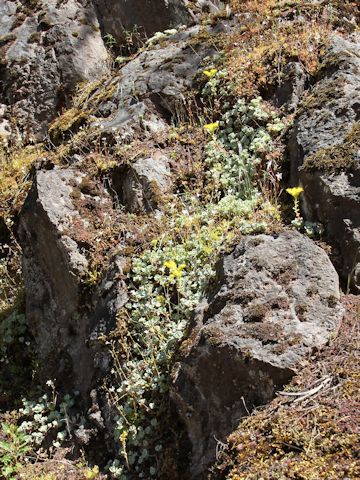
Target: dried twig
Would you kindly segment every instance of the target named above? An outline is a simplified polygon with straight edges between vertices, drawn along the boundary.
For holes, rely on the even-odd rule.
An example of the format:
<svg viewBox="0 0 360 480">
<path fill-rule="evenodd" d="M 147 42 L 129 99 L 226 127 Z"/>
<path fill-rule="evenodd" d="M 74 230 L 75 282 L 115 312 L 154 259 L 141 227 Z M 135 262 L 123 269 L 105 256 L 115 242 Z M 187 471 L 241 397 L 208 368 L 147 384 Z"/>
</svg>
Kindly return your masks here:
<svg viewBox="0 0 360 480">
<path fill-rule="evenodd" d="M 215 435 L 213 435 L 214 438 L 216 442 L 216 459 L 217 461 L 220 459 L 221 455 L 227 446 L 227 444 L 226 444 L 218 439 L 217 439 Z"/>
<path fill-rule="evenodd" d="M 286 391 L 277 392 L 278 395 L 289 397 L 294 397 L 293 400 L 295 402 L 299 402 L 315 395 L 326 387 L 328 387 L 332 380 L 331 376 L 326 376 L 314 383 L 319 383 L 317 386 L 311 389 L 305 391 L 297 392 L 284 392 Z"/>
</svg>

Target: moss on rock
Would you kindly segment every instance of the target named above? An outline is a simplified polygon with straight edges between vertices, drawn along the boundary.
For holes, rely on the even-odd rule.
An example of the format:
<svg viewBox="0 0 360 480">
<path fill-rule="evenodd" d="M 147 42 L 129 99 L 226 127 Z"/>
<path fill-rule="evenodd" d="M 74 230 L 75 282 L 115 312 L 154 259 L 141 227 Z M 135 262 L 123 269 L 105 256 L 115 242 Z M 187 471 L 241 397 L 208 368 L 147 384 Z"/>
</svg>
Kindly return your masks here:
<svg viewBox="0 0 360 480">
<path fill-rule="evenodd" d="M 359 156 L 360 144 L 360 122 L 356 122 L 346 136 L 342 143 L 321 149 L 314 154 L 310 156 L 305 160 L 303 168 L 307 171 L 312 171 L 316 170 L 328 172 L 337 172 L 343 170 L 347 171 L 359 168 L 360 164 L 358 156 Z"/>
</svg>

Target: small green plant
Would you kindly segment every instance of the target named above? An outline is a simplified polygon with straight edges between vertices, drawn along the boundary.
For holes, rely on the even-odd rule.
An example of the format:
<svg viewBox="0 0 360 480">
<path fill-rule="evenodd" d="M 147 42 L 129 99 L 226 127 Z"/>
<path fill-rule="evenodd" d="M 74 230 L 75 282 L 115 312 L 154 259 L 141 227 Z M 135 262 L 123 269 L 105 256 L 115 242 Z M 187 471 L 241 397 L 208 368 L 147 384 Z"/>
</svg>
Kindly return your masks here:
<svg viewBox="0 0 360 480">
<path fill-rule="evenodd" d="M 71 429 L 73 425 L 79 425 L 81 422 L 77 415 L 72 416 L 72 408 L 75 404 L 75 399 L 68 394 L 64 396 L 59 403 L 54 385 L 52 381 L 47 381 L 48 385 L 52 391 L 51 395 L 46 393 L 37 399 L 36 401 L 23 399 L 23 407 L 19 409 L 19 413 L 24 419 L 20 425 L 19 430 L 28 436 L 30 444 L 39 451 L 41 451 L 44 440 L 50 436 L 53 438 L 49 448 L 59 448 L 63 442 L 71 438 Z"/>
<path fill-rule="evenodd" d="M 232 106 L 228 105 L 226 111 L 222 116 L 221 120 L 204 126 L 205 130 L 211 134 L 211 139 L 207 144 L 205 148 L 206 157 L 205 162 L 210 167 L 207 174 L 208 178 L 213 180 L 218 191 L 238 195 L 242 198 L 248 198 L 255 194 L 258 184 L 267 182 L 271 173 L 276 177 L 276 167 L 272 157 L 277 148 L 274 139 L 285 128 L 285 124 L 281 121 L 276 112 L 272 110 L 259 97 L 248 102 L 242 99 L 237 100 Z"/>
<path fill-rule="evenodd" d="M 9 354 L 9 348 L 15 343 L 17 343 L 29 345 L 28 331 L 28 327 L 25 315 L 15 310 L 7 316 L 7 317 L 0 321 L 0 362 L 5 363 L 9 363 L 8 352 Z"/>
<path fill-rule="evenodd" d="M 103 38 L 104 38 L 105 44 L 110 50 L 114 49 L 117 45 L 117 42 L 115 38 L 112 34 L 108 33 L 106 34 L 105 34 Z"/>
<path fill-rule="evenodd" d="M 167 38 L 172 35 L 174 35 L 178 32 L 177 31 L 176 29 L 169 29 L 162 32 L 155 32 L 155 34 L 150 38 L 146 41 L 146 45 L 149 46 L 156 45 L 160 41 Z"/>
<path fill-rule="evenodd" d="M 15 480 L 17 471 L 21 468 L 24 458 L 30 449 L 30 437 L 23 432 L 20 428 L 13 424 L 3 423 L 1 427 L 0 440 L 0 471 L 2 476 L 7 480 Z"/>
<path fill-rule="evenodd" d="M 97 478 L 98 478 L 99 472 L 99 468 L 96 464 L 95 466 L 91 468 L 89 466 L 85 472 L 85 478 L 88 480 L 93 480 Z"/>
</svg>

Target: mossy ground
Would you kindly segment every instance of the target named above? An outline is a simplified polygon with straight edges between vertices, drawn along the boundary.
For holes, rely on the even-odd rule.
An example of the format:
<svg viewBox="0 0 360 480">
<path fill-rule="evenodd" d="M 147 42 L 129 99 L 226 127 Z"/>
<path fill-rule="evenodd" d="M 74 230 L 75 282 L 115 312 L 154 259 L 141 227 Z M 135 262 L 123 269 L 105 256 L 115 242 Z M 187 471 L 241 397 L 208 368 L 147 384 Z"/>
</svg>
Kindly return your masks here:
<svg viewBox="0 0 360 480">
<path fill-rule="evenodd" d="M 351 296 L 343 297 L 346 314 L 337 336 L 320 352 L 314 355 L 286 389 L 288 393 L 307 392 L 329 379 L 323 388 L 301 400 L 299 396 L 279 396 L 267 406 L 257 410 L 249 417 L 244 419 L 234 433 L 229 436 L 228 445 L 209 478 L 213 479 L 240 480 L 273 480 L 277 479 L 318 480 L 358 479 L 360 475 L 358 432 L 360 417 L 360 392 L 358 386 L 360 374 L 360 298 Z"/>
<path fill-rule="evenodd" d="M 106 476 L 101 474 L 96 466 L 94 467 L 86 467 L 81 461 L 75 462 L 71 461 L 67 458 L 69 453 L 69 449 L 59 449 L 54 457 L 54 458 L 44 461 L 39 461 L 33 464 L 30 463 L 21 469 L 18 473 L 17 480 L 105 480 Z"/>
</svg>

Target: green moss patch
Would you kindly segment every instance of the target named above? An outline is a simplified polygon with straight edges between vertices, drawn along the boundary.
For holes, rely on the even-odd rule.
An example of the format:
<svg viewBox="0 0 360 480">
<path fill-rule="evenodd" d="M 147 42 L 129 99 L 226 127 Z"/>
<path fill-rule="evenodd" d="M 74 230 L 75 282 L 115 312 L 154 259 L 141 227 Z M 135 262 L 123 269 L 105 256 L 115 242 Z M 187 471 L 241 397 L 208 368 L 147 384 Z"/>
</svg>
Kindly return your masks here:
<svg viewBox="0 0 360 480">
<path fill-rule="evenodd" d="M 307 171 L 312 171 L 317 170 L 329 172 L 337 172 L 342 170 L 349 171 L 359 167 L 359 161 L 357 158 L 360 148 L 360 122 L 356 122 L 344 139 L 343 143 L 329 147 L 320 149 L 314 154 L 307 158 L 304 163 L 303 169 Z"/>
</svg>

